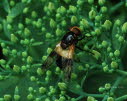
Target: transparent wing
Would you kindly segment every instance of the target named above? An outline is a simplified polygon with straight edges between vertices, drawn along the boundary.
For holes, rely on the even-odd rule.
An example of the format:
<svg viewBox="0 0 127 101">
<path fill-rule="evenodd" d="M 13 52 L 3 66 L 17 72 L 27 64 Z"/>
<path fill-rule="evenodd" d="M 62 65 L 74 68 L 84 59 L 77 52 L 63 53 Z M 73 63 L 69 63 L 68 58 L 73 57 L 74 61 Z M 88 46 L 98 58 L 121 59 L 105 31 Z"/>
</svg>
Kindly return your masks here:
<svg viewBox="0 0 127 101">
<path fill-rule="evenodd" d="M 49 67 L 53 64 L 55 57 L 56 59 L 57 53 L 54 51 L 52 51 L 49 55 L 45 61 L 42 65 L 42 68 L 45 69 Z"/>
</svg>

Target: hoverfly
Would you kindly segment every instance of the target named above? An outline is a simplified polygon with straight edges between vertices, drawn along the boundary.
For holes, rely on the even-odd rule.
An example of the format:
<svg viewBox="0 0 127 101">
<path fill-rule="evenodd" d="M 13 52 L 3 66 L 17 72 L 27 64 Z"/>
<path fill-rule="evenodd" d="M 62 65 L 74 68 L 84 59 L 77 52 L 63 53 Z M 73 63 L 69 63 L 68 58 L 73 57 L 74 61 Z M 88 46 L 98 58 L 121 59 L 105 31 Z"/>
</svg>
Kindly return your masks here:
<svg viewBox="0 0 127 101">
<path fill-rule="evenodd" d="M 75 26 L 73 27 L 72 27 L 68 30 L 70 31 L 66 33 L 61 40 L 56 46 L 54 50 L 52 51 L 44 62 L 42 66 L 42 68 L 46 68 L 52 65 L 52 64 L 55 58 L 56 62 L 56 65 L 62 69 L 64 69 L 65 74 L 65 78 L 68 79 L 70 79 L 71 75 L 71 73 L 73 62 L 73 56 L 75 48 L 78 48 L 79 50 L 83 50 L 79 47 L 75 45 L 79 42 L 77 41 L 79 41 L 85 38 L 86 37 L 81 35 L 81 31 L 79 27 Z M 80 38 L 78 37 L 83 36 Z"/>
</svg>

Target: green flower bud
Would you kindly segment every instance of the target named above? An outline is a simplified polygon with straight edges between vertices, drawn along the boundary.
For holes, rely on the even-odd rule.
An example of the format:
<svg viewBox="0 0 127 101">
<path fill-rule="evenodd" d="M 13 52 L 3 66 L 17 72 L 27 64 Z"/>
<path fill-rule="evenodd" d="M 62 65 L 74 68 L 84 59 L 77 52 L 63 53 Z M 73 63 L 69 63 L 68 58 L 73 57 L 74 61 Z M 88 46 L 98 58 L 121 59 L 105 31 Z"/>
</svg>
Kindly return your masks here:
<svg viewBox="0 0 127 101">
<path fill-rule="evenodd" d="M 26 51 L 25 51 L 23 52 L 22 53 L 22 57 L 27 57 L 27 55 L 28 55 Z"/>
<path fill-rule="evenodd" d="M 31 24 L 31 19 L 27 18 L 25 18 L 25 24 L 28 24 L 26 25 Z"/>
<path fill-rule="evenodd" d="M 27 0 L 22 0 L 22 3 L 27 3 Z"/>
<path fill-rule="evenodd" d="M 111 51 L 109 54 L 110 57 L 113 57 L 113 53 Z"/>
<path fill-rule="evenodd" d="M 125 22 L 122 27 L 122 31 L 123 33 L 127 33 L 127 22 Z"/>
<path fill-rule="evenodd" d="M 4 48 L 6 47 L 6 44 L 5 43 L 1 43 L 1 47 Z"/>
<path fill-rule="evenodd" d="M 61 19 L 61 15 L 62 14 L 58 13 L 57 12 L 56 17 L 57 20 Z"/>
<path fill-rule="evenodd" d="M 98 0 L 98 4 L 101 6 L 105 4 L 105 0 Z"/>
<path fill-rule="evenodd" d="M 24 34 L 26 37 L 30 36 L 31 33 L 29 29 L 27 28 L 24 29 Z"/>
<path fill-rule="evenodd" d="M 3 55 L 7 56 L 9 54 L 9 50 L 4 48 L 2 50 Z"/>
<path fill-rule="evenodd" d="M 65 97 L 63 96 L 62 95 L 59 99 L 59 101 L 66 101 Z"/>
<path fill-rule="evenodd" d="M 13 21 L 13 17 L 11 16 L 7 16 L 7 21 L 8 23 L 12 23 Z"/>
<path fill-rule="evenodd" d="M 108 20 L 106 20 L 103 25 L 103 27 L 107 30 L 109 30 L 111 28 L 112 24 L 112 22 Z"/>
<path fill-rule="evenodd" d="M 82 0 L 77 0 L 77 5 L 80 6 L 85 2 Z"/>
<path fill-rule="evenodd" d="M 12 8 L 15 4 L 15 1 L 11 0 L 10 2 L 10 6 L 12 6 Z"/>
<path fill-rule="evenodd" d="M 87 99 L 87 101 L 95 101 L 95 98 L 90 96 L 88 96 Z"/>
<path fill-rule="evenodd" d="M 78 70 L 82 71 L 83 70 L 83 66 L 79 65 L 81 66 L 78 66 Z"/>
<path fill-rule="evenodd" d="M 58 28 L 56 30 L 56 36 L 61 36 L 62 34 L 62 30 Z"/>
<path fill-rule="evenodd" d="M 41 68 L 38 68 L 37 70 L 37 74 L 40 76 L 44 74 L 44 70 L 43 72 Z"/>
<path fill-rule="evenodd" d="M 114 54 L 115 56 L 119 56 L 120 55 L 120 51 L 119 50 L 115 50 Z"/>
<path fill-rule="evenodd" d="M 107 101 L 115 101 L 113 97 L 109 97 L 108 96 Z"/>
<path fill-rule="evenodd" d="M 111 85 L 108 83 L 105 84 L 105 89 L 108 90 L 111 88 Z"/>
<path fill-rule="evenodd" d="M 95 29 L 95 31 L 96 35 L 100 35 L 101 34 L 101 30 L 99 28 Z"/>
<path fill-rule="evenodd" d="M 101 21 L 102 17 L 98 15 L 95 17 L 95 19 L 98 23 L 99 22 Z"/>
<path fill-rule="evenodd" d="M 58 13 L 65 14 L 66 12 L 66 8 L 63 6 L 60 7 L 60 12 Z"/>
<path fill-rule="evenodd" d="M 47 58 L 47 56 L 43 56 L 42 59 L 44 62 Z"/>
<path fill-rule="evenodd" d="M 29 92 L 33 92 L 34 88 L 33 90 L 33 87 L 29 87 L 28 90 Z"/>
<path fill-rule="evenodd" d="M 56 71 L 55 69 L 56 73 L 60 73 L 60 71 L 61 71 L 59 67 L 56 67 Z"/>
<path fill-rule="evenodd" d="M 114 69 L 118 68 L 118 63 L 114 61 L 111 62 L 111 67 Z"/>
<path fill-rule="evenodd" d="M 90 4 L 93 4 L 94 2 L 94 0 L 88 0 L 89 5 Z"/>
<path fill-rule="evenodd" d="M 51 72 L 52 73 L 49 69 L 46 73 L 47 76 L 51 76 Z"/>
<path fill-rule="evenodd" d="M 12 30 L 12 25 L 8 24 L 7 23 L 7 28 L 8 30 Z"/>
<path fill-rule="evenodd" d="M 19 101 L 20 99 L 20 95 L 14 95 L 14 99 L 15 101 Z"/>
<path fill-rule="evenodd" d="M 64 3 L 68 3 L 67 4 L 71 2 L 71 0 L 63 0 L 66 2 Z"/>
<path fill-rule="evenodd" d="M 30 79 L 32 81 L 36 81 L 36 80 L 35 76 L 31 76 Z"/>
<path fill-rule="evenodd" d="M 102 45 L 103 47 L 107 47 L 108 44 L 107 41 L 102 41 Z"/>
<path fill-rule="evenodd" d="M 2 98 L 0 98 L 0 101 L 4 101 L 4 99 Z"/>
<path fill-rule="evenodd" d="M 33 98 L 34 98 L 32 94 L 30 93 L 31 94 L 27 95 L 27 99 L 29 100 L 33 100 Z"/>
<path fill-rule="evenodd" d="M 123 36 L 119 36 L 118 40 L 119 42 L 123 42 L 124 41 L 124 37 Z"/>
<path fill-rule="evenodd" d="M 25 26 L 21 23 L 19 23 L 18 26 L 19 29 L 23 29 L 24 27 Z"/>
<path fill-rule="evenodd" d="M 1 65 L 5 65 L 6 63 L 7 62 L 3 59 L 0 59 L 0 63 Z"/>
<path fill-rule="evenodd" d="M 74 15 L 77 11 L 77 8 L 74 6 L 70 5 L 69 7 L 69 11 L 70 13 L 74 13 Z"/>
<path fill-rule="evenodd" d="M 54 3 L 50 2 L 49 1 L 48 8 L 51 13 L 55 8 L 55 7 Z"/>
<path fill-rule="evenodd" d="M 46 98 L 45 101 L 52 101 L 48 98 Z"/>
<path fill-rule="evenodd" d="M 46 92 L 46 88 L 42 87 L 39 88 L 39 93 L 44 94 Z"/>
<path fill-rule="evenodd" d="M 104 66 L 106 67 L 103 67 L 103 71 L 106 72 L 108 72 L 109 69 L 108 66 Z"/>
<path fill-rule="evenodd" d="M 97 59 L 98 59 L 102 56 L 101 55 L 98 51 L 94 50 L 92 50 L 92 52 L 94 55 L 93 56 Z"/>
<path fill-rule="evenodd" d="M 99 92 L 102 93 L 105 91 L 105 88 L 101 87 L 99 87 Z"/>
<path fill-rule="evenodd" d="M 47 52 L 49 55 L 52 51 L 52 49 L 50 48 L 49 49 L 48 47 Z"/>
<path fill-rule="evenodd" d="M 52 37 L 53 36 L 49 33 L 46 33 L 46 38 L 48 38 L 48 39 Z"/>
<path fill-rule="evenodd" d="M 108 47 L 107 50 L 109 53 L 111 51 L 111 47 Z"/>
<path fill-rule="evenodd" d="M 96 15 L 96 12 L 93 10 L 92 9 L 89 13 L 89 17 L 90 19 L 94 19 Z"/>
<path fill-rule="evenodd" d="M 71 75 L 71 79 L 76 79 L 77 78 L 77 74 L 73 73 Z"/>
<path fill-rule="evenodd" d="M 22 66 L 21 69 L 23 71 L 27 70 L 27 67 L 26 66 Z"/>
<path fill-rule="evenodd" d="M 50 26 L 51 28 L 55 28 L 56 27 L 56 23 L 52 18 L 50 21 Z"/>
<path fill-rule="evenodd" d="M 107 11 L 107 7 L 103 6 L 102 8 L 101 6 L 101 11 L 102 13 L 106 13 Z"/>
<path fill-rule="evenodd" d="M 18 39 L 14 34 L 11 34 L 11 41 L 15 43 L 19 40 Z"/>
<path fill-rule="evenodd" d="M 81 25 L 85 28 L 89 28 L 89 23 L 86 19 L 82 19 L 82 21 L 80 21 L 80 25 Z"/>
<path fill-rule="evenodd" d="M 78 21 L 76 16 L 72 16 L 71 18 L 71 22 L 72 24 L 76 24 L 77 22 Z"/>
<path fill-rule="evenodd" d="M 23 13 L 26 14 L 28 13 L 29 8 L 27 7 L 23 9 Z"/>
<path fill-rule="evenodd" d="M 7 94 L 5 95 L 4 96 L 4 100 L 7 101 L 11 101 L 11 97 L 12 99 L 11 95 Z"/>
<path fill-rule="evenodd" d="M 116 25 L 119 26 L 121 25 L 121 22 L 118 18 L 115 22 Z"/>
<path fill-rule="evenodd" d="M 0 80 L 3 80 L 4 78 L 1 74 L 0 76 Z"/>
<path fill-rule="evenodd" d="M 27 45 L 31 42 L 27 39 L 25 39 L 23 42 L 24 45 Z"/>
<path fill-rule="evenodd" d="M 13 70 L 14 72 L 19 73 L 20 71 L 20 67 L 16 65 L 14 65 Z"/>
<path fill-rule="evenodd" d="M 47 76 L 45 79 L 46 82 L 49 82 L 50 78 Z"/>
<path fill-rule="evenodd" d="M 65 20 L 64 19 L 61 23 L 62 27 L 65 27 L 67 24 Z"/>
<path fill-rule="evenodd" d="M 61 82 L 60 83 L 59 81 L 58 86 L 60 89 L 60 90 L 64 90 L 67 89 L 67 85 L 65 83 Z"/>
<path fill-rule="evenodd" d="M 12 52 L 13 55 L 16 55 L 17 54 L 17 50 L 15 49 L 13 49 Z"/>
<path fill-rule="evenodd" d="M 27 62 L 28 64 L 33 62 L 33 58 L 30 56 L 27 57 Z"/>
<path fill-rule="evenodd" d="M 32 18 L 36 18 L 38 16 L 36 11 L 32 11 L 31 16 Z"/>
</svg>

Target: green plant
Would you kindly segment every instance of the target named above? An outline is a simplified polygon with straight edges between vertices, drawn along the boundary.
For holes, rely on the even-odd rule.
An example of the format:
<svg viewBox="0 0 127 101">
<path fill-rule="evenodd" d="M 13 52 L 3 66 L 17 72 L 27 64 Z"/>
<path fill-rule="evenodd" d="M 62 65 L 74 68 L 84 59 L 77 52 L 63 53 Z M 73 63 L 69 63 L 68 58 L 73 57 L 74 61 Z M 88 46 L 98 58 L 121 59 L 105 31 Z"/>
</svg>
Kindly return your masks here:
<svg viewBox="0 0 127 101">
<path fill-rule="evenodd" d="M 99 0 L 61 0 L 16 0 L 18 1 L 10 0 L 2 0 L 0 3 L 0 42 L 1 46 L 0 73 L 0 101 L 66 101 L 122 101 L 127 100 L 127 73 L 126 69 L 127 63 L 126 64 L 127 55 L 126 57 L 127 43 L 126 39 L 127 35 L 127 25 L 126 18 L 127 2 L 123 0 L 119 1 Z M 59 42 L 62 36 L 66 33 L 68 28 L 74 26 L 79 26 L 83 34 L 90 37 L 83 40 L 78 43 L 79 46 L 87 50 L 87 49 L 91 50 L 94 55 L 81 51 L 75 50 L 74 59 L 75 60 L 72 73 L 71 78 L 68 82 L 62 81 L 63 75 L 63 71 L 58 67 L 54 64 L 45 71 L 40 67 L 48 55 L 53 49 L 57 42 Z"/>
</svg>

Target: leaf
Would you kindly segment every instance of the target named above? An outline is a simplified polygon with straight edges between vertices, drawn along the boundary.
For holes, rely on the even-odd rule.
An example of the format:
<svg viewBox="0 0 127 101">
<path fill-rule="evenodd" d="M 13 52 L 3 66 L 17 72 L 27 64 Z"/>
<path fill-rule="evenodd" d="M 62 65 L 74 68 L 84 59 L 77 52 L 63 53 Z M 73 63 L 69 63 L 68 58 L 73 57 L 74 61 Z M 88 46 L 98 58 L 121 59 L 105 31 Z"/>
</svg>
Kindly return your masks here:
<svg viewBox="0 0 127 101">
<path fill-rule="evenodd" d="M 8 1 L 9 0 L 3 0 L 3 5 L 4 9 L 8 14 L 10 11 L 10 7 Z"/>
<path fill-rule="evenodd" d="M 23 3 L 18 3 L 15 5 L 16 6 L 12 8 L 10 14 L 9 12 L 9 16 L 15 17 L 22 13 L 23 9 L 25 8 L 25 4 Z"/>
<path fill-rule="evenodd" d="M 5 20 L 3 20 L 4 33 L 6 36 L 7 37 L 10 39 L 10 33 L 8 29 L 7 28 L 7 21 Z"/>
</svg>

